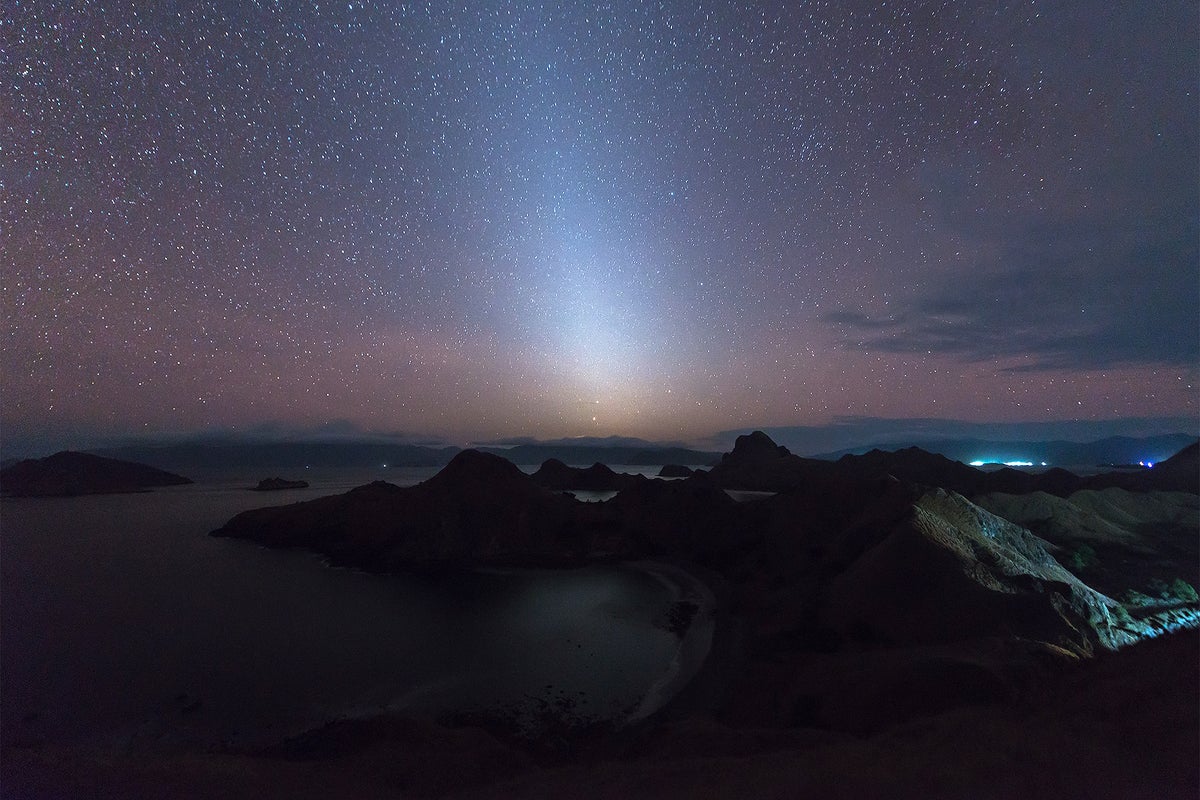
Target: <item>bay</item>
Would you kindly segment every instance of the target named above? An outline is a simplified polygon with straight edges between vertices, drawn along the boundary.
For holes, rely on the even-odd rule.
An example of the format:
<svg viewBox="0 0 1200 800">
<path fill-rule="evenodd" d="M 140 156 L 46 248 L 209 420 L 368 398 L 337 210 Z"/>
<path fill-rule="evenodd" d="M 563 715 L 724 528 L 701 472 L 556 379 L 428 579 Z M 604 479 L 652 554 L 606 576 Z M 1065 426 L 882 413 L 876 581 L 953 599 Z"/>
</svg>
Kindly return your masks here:
<svg viewBox="0 0 1200 800">
<path fill-rule="evenodd" d="M 331 568 L 310 552 L 273 550 L 207 535 L 241 510 L 318 497 L 380 478 L 411 485 L 433 470 L 305 473 L 311 488 L 266 495 L 245 490 L 256 481 L 239 476 L 141 494 L 55 499 L 6 499 L 0 503 L 0 729 L 5 744 L 43 741 L 92 743 L 125 749 L 270 743 L 332 719 L 392 712 L 418 714 L 475 711 L 529 716 L 550 707 L 579 720 L 619 720 L 649 713 L 688 680 L 702 661 L 713 630 L 709 616 L 702 613 L 683 641 L 664 626 L 671 604 L 685 597 L 703 600 L 703 587 L 688 584 L 687 576 L 637 565 L 574 569 L 479 571 L 445 576 L 378 574 Z"/>
</svg>

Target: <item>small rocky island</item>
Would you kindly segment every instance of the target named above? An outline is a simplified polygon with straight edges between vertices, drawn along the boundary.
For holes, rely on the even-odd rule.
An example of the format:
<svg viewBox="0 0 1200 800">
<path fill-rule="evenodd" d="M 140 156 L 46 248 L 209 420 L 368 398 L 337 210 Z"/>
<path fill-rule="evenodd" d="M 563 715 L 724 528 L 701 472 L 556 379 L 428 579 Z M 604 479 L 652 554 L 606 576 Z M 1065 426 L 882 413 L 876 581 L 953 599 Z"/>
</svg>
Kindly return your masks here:
<svg viewBox="0 0 1200 800">
<path fill-rule="evenodd" d="M 98 494 L 142 492 L 158 487 L 181 485 L 193 483 L 188 478 L 143 464 L 72 451 L 62 451 L 41 459 L 27 459 L 0 470 L 0 493 L 6 496 L 21 497 L 63 497 Z"/>
</svg>

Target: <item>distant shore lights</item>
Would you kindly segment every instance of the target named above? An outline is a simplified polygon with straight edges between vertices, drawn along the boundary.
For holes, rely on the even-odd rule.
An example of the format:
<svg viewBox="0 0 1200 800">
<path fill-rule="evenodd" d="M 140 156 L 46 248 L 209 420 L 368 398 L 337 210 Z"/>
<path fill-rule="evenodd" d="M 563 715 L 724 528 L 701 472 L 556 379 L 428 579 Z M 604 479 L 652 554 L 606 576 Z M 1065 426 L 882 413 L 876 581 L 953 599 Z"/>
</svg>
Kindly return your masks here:
<svg viewBox="0 0 1200 800">
<path fill-rule="evenodd" d="M 978 467 L 988 464 L 1002 464 L 1009 467 L 1017 467 L 1048 466 L 1047 462 L 1043 461 L 1036 463 L 1032 461 L 1015 460 L 1007 461 L 994 460 L 977 460 L 969 462 L 969 466 Z"/>
</svg>

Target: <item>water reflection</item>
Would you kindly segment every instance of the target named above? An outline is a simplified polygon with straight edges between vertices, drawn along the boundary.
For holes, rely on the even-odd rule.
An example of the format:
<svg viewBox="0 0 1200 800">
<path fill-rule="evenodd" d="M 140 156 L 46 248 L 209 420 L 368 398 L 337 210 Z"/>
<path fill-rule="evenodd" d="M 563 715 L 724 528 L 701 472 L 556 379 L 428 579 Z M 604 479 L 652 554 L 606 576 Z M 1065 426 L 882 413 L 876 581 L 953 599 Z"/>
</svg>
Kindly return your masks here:
<svg viewBox="0 0 1200 800">
<path fill-rule="evenodd" d="M 634 707 L 676 664 L 681 642 L 662 623 L 676 592 L 642 570 L 594 567 L 560 572 L 498 571 L 446 577 L 384 576 L 327 568 L 313 554 L 272 550 L 206 535 L 241 509 L 323 495 L 346 476 L 306 476 L 313 487 L 272 497 L 245 491 L 243 482 L 193 485 L 149 494 L 2 502 L 3 535 L 0 539 L 0 705 L 4 741 L 76 739 L 156 746 L 175 741 L 239 743 L 269 741 L 334 717 L 397 710 L 430 712 L 454 706 L 511 707 L 570 695 L 587 714 L 601 716 Z"/>
</svg>

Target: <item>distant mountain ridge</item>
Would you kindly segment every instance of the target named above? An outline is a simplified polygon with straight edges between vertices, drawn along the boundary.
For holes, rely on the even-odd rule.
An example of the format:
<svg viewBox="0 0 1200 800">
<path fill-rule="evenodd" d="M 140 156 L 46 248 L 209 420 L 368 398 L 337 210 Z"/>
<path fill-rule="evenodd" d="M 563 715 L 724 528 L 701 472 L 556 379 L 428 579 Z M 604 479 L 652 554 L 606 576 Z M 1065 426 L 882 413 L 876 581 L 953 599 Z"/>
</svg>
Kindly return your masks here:
<svg viewBox="0 0 1200 800">
<path fill-rule="evenodd" d="M 1123 417 L 1101 420 L 1063 420 L 1007 422 L 974 422 L 952 419 L 839 416 L 822 425 L 760 425 L 719 431 L 710 438 L 713 449 L 728 450 L 738 436 L 761 430 L 779 445 L 786 446 L 791 452 L 810 457 L 820 454 L 840 454 L 853 449 L 864 451 L 874 448 L 895 449 L 916 445 L 923 448 L 958 441 L 988 443 L 1049 442 L 1090 443 L 1116 437 L 1145 439 L 1162 436 L 1185 435 L 1194 439 L 1200 436 L 1200 415 L 1185 416 Z"/>
<path fill-rule="evenodd" d="M 986 492 L 1024 493 L 1038 491 L 1064 496 L 1081 489 L 1116 487 L 1142 491 L 1155 489 L 1196 493 L 1200 486 L 1200 443 L 1194 440 L 1150 469 L 1105 471 L 1084 477 L 1062 468 L 1053 468 L 1037 474 L 1007 467 L 994 471 L 979 470 L 961 462 L 913 446 L 891 451 L 876 449 L 861 455 L 845 455 L 834 462 L 797 456 L 775 443 L 762 431 L 738 437 L 734 447 L 706 477 L 724 488 L 779 492 L 805 484 L 818 484 L 835 476 L 890 476 L 912 483 L 939 487 L 970 496 Z"/>
<path fill-rule="evenodd" d="M 264 442 L 248 441 L 242 442 L 197 440 L 162 444 L 152 443 L 100 449 L 91 452 L 98 455 L 143 463 L 160 468 L 198 473 L 225 471 L 232 467 L 256 471 L 277 471 L 307 467 L 345 467 L 392 466 L 433 467 L 445 465 L 460 450 L 455 447 L 436 448 L 419 445 L 358 442 L 298 441 Z"/>
<path fill-rule="evenodd" d="M 639 445 L 619 445 L 532 444 L 509 447 L 480 447 L 480 451 L 499 455 L 519 465 L 535 465 L 553 459 L 574 465 L 589 465 L 598 463 L 644 466 L 672 464 L 711 465 L 719 461 L 722 453 L 696 450 L 677 446 L 659 446 L 647 442 Z"/>
<path fill-rule="evenodd" d="M 454 446 L 432 446 L 372 441 L 278 441 L 274 442 L 199 439 L 179 442 L 135 444 L 88 451 L 95 455 L 147 464 L 162 469 L 192 473 L 213 473 L 235 468 L 253 471 L 278 471 L 303 468 L 438 467 L 447 465 L 462 449 Z M 475 448 L 481 451 L 501 456 L 517 465 L 539 465 L 552 458 L 570 465 L 591 465 L 597 463 L 648 466 L 671 464 L 710 465 L 719 460 L 720 453 L 695 450 L 675 445 L 661 445 L 643 440 L 620 437 L 602 439 L 562 440 Z"/>
<path fill-rule="evenodd" d="M 510 437 L 488 441 L 477 441 L 471 444 L 472 448 L 483 451 L 494 448 L 509 448 L 517 446 L 572 447 L 583 447 L 648 449 L 676 448 L 691 449 L 686 443 L 675 441 L 653 441 L 635 437 L 613 435 L 604 437 L 590 436 L 566 437 L 551 439 L 540 439 L 528 436 Z"/>
<path fill-rule="evenodd" d="M 226 471 L 233 468 L 269 473 L 313 467 L 326 468 L 443 467 L 462 449 L 457 447 L 347 439 L 274 441 L 199 438 L 190 440 L 134 444 L 88 450 L 95 455 L 140 463 L 185 474 L 202 474 Z M 1104 466 L 1163 460 L 1195 441 L 1195 437 L 1180 433 L 1143 437 L 1116 436 L 1084 443 L 1057 440 L 1017 442 L 966 438 L 900 442 L 850 448 L 807 457 L 834 462 L 846 455 L 863 455 L 873 450 L 896 451 L 914 447 L 960 462 L 1044 461 L 1050 466 Z M 538 465 L 552 459 L 574 466 L 589 466 L 593 464 L 650 466 L 667 465 L 713 466 L 721 460 L 721 452 L 689 448 L 677 443 L 658 443 L 634 438 L 613 436 L 549 440 L 515 438 L 476 447 L 480 451 L 499 455 L 521 466 Z"/>
<path fill-rule="evenodd" d="M 1162 461 L 1196 441 L 1196 436 L 1178 433 L 1144 437 L 1115 436 L 1084 443 L 1058 440 L 1050 441 L 1007 441 L 966 438 L 882 443 L 844 449 L 809 456 L 820 460 L 837 460 L 847 455 L 863 455 L 873 450 L 895 451 L 914 447 L 965 463 L 976 461 L 999 463 L 1014 461 L 1046 462 L 1049 466 L 1099 466 L 1135 464 L 1141 461 Z"/>
</svg>

